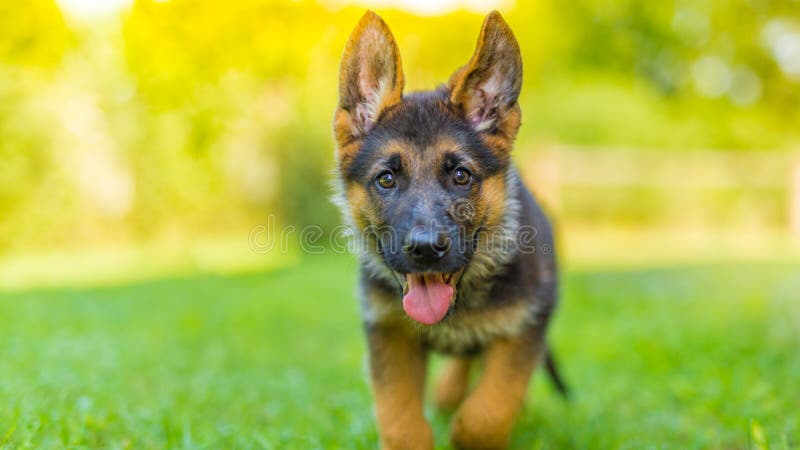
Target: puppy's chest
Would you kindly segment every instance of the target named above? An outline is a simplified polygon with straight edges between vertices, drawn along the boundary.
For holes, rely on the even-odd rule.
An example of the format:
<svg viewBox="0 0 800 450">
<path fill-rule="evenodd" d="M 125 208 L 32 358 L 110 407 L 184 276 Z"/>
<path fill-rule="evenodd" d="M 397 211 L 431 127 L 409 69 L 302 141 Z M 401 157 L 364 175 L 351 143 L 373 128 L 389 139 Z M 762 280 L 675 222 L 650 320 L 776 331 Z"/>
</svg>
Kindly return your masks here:
<svg viewBox="0 0 800 450">
<path fill-rule="evenodd" d="M 519 334 L 524 327 L 531 323 L 530 304 L 521 300 L 507 301 L 501 304 L 483 303 L 480 307 L 472 308 L 461 308 L 457 305 L 441 323 L 430 327 L 421 327 L 419 334 L 424 344 L 432 350 L 441 353 L 459 355 L 474 353 L 481 350 L 494 340 Z"/>
<path fill-rule="evenodd" d="M 490 299 L 488 291 L 477 291 L 459 298 L 455 305 L 442 322 L 431 326 L 419 325 L 406 316 L 399 299 L 388 296 L 371 297 L 364 303 L 365 320 L 374 323 L 400 321 L 408 326 L 408 331 L 418 336 L 426 347 L 439 353 L 461 355 L 478 352 L 495 339 L 511 336 L 520 333 L 525 326 L 533 323 L 532 305 L 523 299 L 506 299 L 499 301 Z"/>
</svg>

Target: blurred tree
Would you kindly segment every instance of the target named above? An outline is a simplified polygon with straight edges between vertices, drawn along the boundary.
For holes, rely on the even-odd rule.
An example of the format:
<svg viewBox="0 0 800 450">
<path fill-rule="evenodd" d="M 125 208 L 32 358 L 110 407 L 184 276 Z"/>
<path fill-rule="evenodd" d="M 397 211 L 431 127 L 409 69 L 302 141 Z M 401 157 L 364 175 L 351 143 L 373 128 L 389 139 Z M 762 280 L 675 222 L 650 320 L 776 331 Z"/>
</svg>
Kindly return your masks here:
<svg viewBox="0 0 800 450">
<path fill-rule="evenodd" d="M 53 0 L 31 0 L 23 3 L 12 1 L 0 2 L 0 62 L 7 64 L 41 67 L 54 67 L 59 63 L 64 53 L 75 46 L 75 37 L 66 24 L 63 16 Z"/>
<path fill-rule="evenodd" d="M 51 179 L 50 174 L 55 162 L 50 146 L 53 136 L 42 130 L 49 130 L 49 121 L 42 116 L 35 96 L 50 80 L 65 54 L 75 46 L 77 42 L 73 33 L 67 26 L 60 11 L 52 0 L 33 0 L 23 4 L 19 2 L 0 2 L 0 162 L 0 250 L 7 247 L 24 236 L 25 240 L 35 234 L 28 232 L 27 227 L 32 217 L 39 217 L 41 209 L 49 203 L 46 185 Z"/>
<path fill-rule="evenodd" d="M 240 0 L 223 4 L 212 0 L 138 0 L 121 17 L 85 22 L 65 19 L 53 0 L 0 3 L 0 213 L 0 248 L 61 242 L 81 243 L 98 238 L 119 239 L 240 231 L 273 212 L 285 223 L 331 226 L 340 220 L 328 200 L 334 160 L 330 121 L 336 104 L 339 58 L 350 31 L 365 9 L 328 1 Z M 730 149 L 792 148 L 800 138 L 800 21 L 800 2 L 761 0 L 651 2 L 644 0 L 520 0 L 504 13 L 520 41 L 524 58 L 523 123 L 515 154 L 523 159 L 547 142 L 594 147 L 626 146 L 644 150 L 708 147 Z M 381 10 L 401 46 L 408 91 L 435 87 L 469 59 L 483 15 L 462 11 L 423 19 L 403 10 Z M 663 200 L 657 194 L 634 191 L 622 193 L 567 192 L 574 217 L 612 217 L 629 222 L 656 222 L 669 213 L 652 205 Z M 765 203 L 765 217 L 783 221 L 778 200 Z M 714 201 L 726 208 L 741 196 Z"/>
</svg>

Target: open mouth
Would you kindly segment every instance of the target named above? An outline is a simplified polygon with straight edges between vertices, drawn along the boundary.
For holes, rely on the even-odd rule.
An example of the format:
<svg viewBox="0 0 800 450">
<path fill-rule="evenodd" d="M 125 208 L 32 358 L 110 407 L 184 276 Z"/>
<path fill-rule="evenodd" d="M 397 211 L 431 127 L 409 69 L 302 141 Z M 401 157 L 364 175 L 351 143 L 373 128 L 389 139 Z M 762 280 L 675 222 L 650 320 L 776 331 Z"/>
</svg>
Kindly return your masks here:
<svg viewBox="0 0 800 450">
<path fill-rule="evenodd" d="M 414 273 L 406 275 L 407 282 L 403 299 L 403 307 L 408 316 L 420 323 L 427 325 L 432 325 L 442 321 L 456 297 L 456 286 L 461 276 L 463 269 L 453 273 Z"/>
</svg>

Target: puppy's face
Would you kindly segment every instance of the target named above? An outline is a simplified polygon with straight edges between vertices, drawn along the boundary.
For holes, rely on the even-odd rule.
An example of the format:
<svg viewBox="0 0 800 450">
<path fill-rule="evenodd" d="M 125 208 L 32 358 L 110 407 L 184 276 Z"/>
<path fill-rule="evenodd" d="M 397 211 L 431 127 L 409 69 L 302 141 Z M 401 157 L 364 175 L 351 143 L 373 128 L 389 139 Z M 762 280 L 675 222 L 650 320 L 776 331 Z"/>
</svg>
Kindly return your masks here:
<svg viewBox="0 0 800 450">
<path fill-rule="evenodd" d="M 502 220 L 506 202 L 506 179 L 511 145 L 519 127 L 519 109 L 517 101 L 521 84 L 521 61 L 518 45 L 509 28 L 497 12 L 488 15 L 479 36 L 477 49 L 467 65 L 456 71 L 447 85 L 435 91 L 416 93 L 403 97 L 403 75 L 397 46 L 386 24 L 375 13 L 367 12 L 355 29 L 346 47 L 340 73 L 340 99 L 334 123 L 338 147 L 338 162 L 350 216 L 375 245 L 370 248 L 385 266 L 406 278 L 404 307 L 409 316 L 421 323 L 430 325 L 441 321 L 455 300 L 455 286 L 478 248 L 480 232 L 499 225 Z"/>
</svg>

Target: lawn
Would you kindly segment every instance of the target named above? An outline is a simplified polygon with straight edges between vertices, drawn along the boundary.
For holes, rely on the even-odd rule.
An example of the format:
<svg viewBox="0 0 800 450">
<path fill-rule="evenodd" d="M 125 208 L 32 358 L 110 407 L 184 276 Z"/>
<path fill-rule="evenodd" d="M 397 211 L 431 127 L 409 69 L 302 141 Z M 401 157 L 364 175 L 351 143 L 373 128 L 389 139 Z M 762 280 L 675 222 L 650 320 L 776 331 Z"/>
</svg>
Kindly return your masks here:
<svg viewBox="0 0 800 450">
<path fill-rule="evenodd" d="M 237 274 L 195 273 L 99 287 L 28 288 L 0 293 L 0 448 L 377 448 L 377 442 L 364 363 L 364 347 L 354 294 L 355 262 L 347 256 L 308 256 L 283 266 Z M 646 269 L 578 269 L 565 273 L 562 305 L 552 327 L 552 342 L 575 396 L 568 402 L 562 401 L 540 373 L 533 382 L 526 407 L 513 436 L 514 448 L 767 448 L 787 449 L 800 447 L 800 273 L 796 264 L 766 263 L 685 265 Z M 441 449 L 446 446 L 448 418 L 428 410 Z"/>
</svg>

